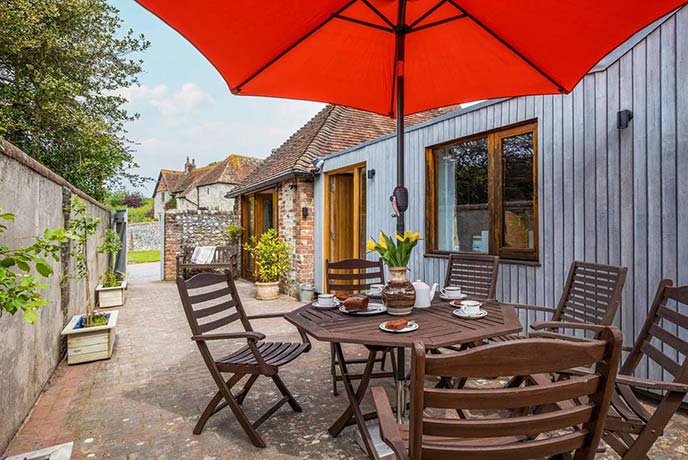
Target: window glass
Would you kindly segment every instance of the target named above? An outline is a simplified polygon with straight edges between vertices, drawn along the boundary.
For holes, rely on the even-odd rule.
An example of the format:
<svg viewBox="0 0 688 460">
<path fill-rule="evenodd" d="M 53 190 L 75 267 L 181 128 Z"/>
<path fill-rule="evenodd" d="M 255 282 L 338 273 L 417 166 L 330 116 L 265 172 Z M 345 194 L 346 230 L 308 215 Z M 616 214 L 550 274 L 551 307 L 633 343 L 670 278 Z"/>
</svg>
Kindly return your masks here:
<svg viewBox="0 0 688 460">
<path fill-rule="evenodd" d="M 501 139 L 503 184 L 502 189 L 502 208 L 503 216 L 502 247 L 506 248 L 527 249 L 534 249 L 534 194 L 533 169 L 533 132 L 528 132 Z"/>
<path fill-rule="evenodd" d="M 488 145 L 486 137 L 461 142 L 437 149 L 435 157 L 437 176 L 437 249 L 444 251 L 486 253 L 489 248 L 488 170 Z"/>
</svg>

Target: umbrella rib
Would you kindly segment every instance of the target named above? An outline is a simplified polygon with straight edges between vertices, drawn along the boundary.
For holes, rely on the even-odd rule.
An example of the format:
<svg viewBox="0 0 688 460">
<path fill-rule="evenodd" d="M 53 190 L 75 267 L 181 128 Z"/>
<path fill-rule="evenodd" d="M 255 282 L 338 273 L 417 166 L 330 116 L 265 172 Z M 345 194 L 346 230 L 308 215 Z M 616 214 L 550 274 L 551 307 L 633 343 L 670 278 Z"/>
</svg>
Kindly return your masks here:
<svg viewBox="0 0 688 460">
<path fill-rule="evenodd" d="M 233 89 L 230 90 L 234 93 L 240 93 L 243 87 L 284 56 L 332 20 L 358 0 L 350 0 L 343 6 L 320 23 L 319 24 L 297 40 L 284 50 L 261 67 Z"/>
<path fill-rule="evenodd" d="M 466 14 L 460 14 L 440 20 L 416 27 L 411 29 L 408 33 L 416 32 L 437 26 L 463 18 L 468 17 Z"/>
<path fill-rule="evenodd" d="M 357 24 L 373 28 L 387 32 L 392 33 L 395 31 L 391 28 L 385 27 L 377 24 L 371 23 L 358 19 L 346 16 L 340 15 L 336 15 L 335 18 L 351 22 Z"/>
<path fill-rule="evenodd" d="M 361 0 L 363 4 L 364 4 L 393 29 L 395 28 L 395 24 L 394 24 L 381 12 L 373 5 L 367 0 Z"/>
<path fill-rule="evenodd" d="M 441 0 L 413 22 L 409 25 L 409 29 L 413 29 L 414 27 L 425 19 L 436 10 L 445 3 L 448 1 L 446 0 Z"/>
<path fill-rule="evenodd" d="M 453 0 L 449 0 L 447 1 L 464 14 L 476 24 L 507 48 L 518 57 L 544 77 L 550 82 L 557 87 L 557 90 L 562 93 L 566 91 L 563 85 L 562 85 L 515 48 L 499 35 L 476 18 Z"/>
</svg>

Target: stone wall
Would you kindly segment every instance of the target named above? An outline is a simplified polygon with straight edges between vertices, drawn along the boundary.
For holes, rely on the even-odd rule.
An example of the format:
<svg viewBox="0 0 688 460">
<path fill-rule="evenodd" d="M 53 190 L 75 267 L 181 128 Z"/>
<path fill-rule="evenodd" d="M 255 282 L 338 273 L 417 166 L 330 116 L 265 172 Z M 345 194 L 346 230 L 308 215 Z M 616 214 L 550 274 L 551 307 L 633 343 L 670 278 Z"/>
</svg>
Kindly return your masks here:
<svg viewBox="0 0 688 460">
<path fill-rule="evenodd" d="M 146 222 L 144 223 L 130 223 L 127 227 L 127 237 L 128 251 L 151 250 L 156 250 L 160 249 L 161 243 L 161 226 L 160 222 Z"/>
<path fill-rule="evenodd" d="M 218 183 L 209 185 L 197 187 L 197 193 L 199 207 L 214 210 L 218 210 L 226 212 L 231 212 L 234 208 L 234 199 L 225 198 L 225 195 L 235 187 L 234 185 L 222 183 Z"/>
<path fill-rule="evenodd" d="M 194 210 L 188 211 L 170 210 L 165 213 L 164 248 L 164 272 L 166 280 L 173 280 L 176 275 L 176 256 L 183 247 L 208 246 L 225 246 L 230 244 L 226 232 L 227 226 L 231 224 L 239 225 L 239 218 L 235 213 L 206 210 L 198 211 Z M 235 253 L 239 259 L 240 247 L 238 243 L 233 243 Z"/>
<path fill-rule="evenodd" d="M 298 178 L 282 183 L 278 192 L 278 231 L 282 238 L 292 246 L 292 268 L 283 279 L 281 287 L 284 292 L 297 297 L 301 286 L 306 284 L 313 285 L 314 281 L 314 270 L 313 217 L 314 205 L 313 194 L 314 190 L 312 181 L 304 178 Z M 303 217 L 303 208 L 307 209 L 308 217 Z"/>
<path fill-rule="evenodd" d="M 0 452 L 3 452 L 11 438 L 33 406 L 42 389 L 66 351 L 65 344 L 60 335 L 61 330 L 72 316 L 83 312 L 85 308 L 85 296 L 84 281 L 69 280 L 61 285 L 60 280 L 71 268 L 73 262 L 68 258 L 69 248 L 66 244 L 61 253 L 68 255 L 59 262 L 52 262 L 54 275 L 46 281 L 49 286 L 44 292 L 44 297 L 51 302 L 39 310 L 39 318 L 34 325 L 25 324 L 20 313 L 13 315 L 4 313 L 0 318 Z M 107 255 L 97 254 L 96 249 L 103 241 L 104 228 L 110 222 L 110 212 L 102 205 L 74 187 L 62 178 L 5 141 L 0 141 L 0 206 L 4 212 L 15 213 L 15 221 L 9 223 L 8 229 L 0 238 L 0 245 L 19 247 L 28 245 L 47 228 L 63 227 L 68 223 L 68 213 L 64 212 L 64 207 L 74 193 L 86 200 L 88 213 L 103 220 L 97 233 L 89 242 L 89 263 L 92 275 L 90 288 L 93 293 L 99 277 L 107 268 Z"/>
</svg>

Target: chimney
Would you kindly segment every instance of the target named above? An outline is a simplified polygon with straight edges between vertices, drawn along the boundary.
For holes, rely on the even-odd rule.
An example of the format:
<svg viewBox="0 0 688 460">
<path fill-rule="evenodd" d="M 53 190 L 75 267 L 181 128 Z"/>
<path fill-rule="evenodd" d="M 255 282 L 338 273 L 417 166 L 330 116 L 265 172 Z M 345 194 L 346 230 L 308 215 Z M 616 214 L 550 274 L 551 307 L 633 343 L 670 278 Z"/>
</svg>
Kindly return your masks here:
<svg viewBox="0 0 688 460">
<path fill-rule="evenodd" d="M 196 165 L 195 163 L 195 159 L 191 160 L 191 163 L 190 161 L 188 156 L 187 156 L 184 170 L 185 174 L 188 174 L 195 169 Z"/>
</svg>

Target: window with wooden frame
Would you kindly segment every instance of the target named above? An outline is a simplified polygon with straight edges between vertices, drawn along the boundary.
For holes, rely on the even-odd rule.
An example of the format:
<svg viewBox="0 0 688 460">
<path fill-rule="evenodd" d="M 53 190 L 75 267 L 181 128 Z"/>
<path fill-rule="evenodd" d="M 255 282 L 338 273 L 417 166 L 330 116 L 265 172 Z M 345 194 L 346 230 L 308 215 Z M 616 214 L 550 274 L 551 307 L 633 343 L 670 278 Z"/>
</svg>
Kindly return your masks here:
<svg viewBox="0 0 688 460">
<path fill-rule="evenodd" d="M 455 252 L 492 254 L 507 259 L 538 261 L 537 144 L 537 120 L 526 123 L 468 137 L 428 148 L 426 154 L 426 253 L 439 255 Z"/>
</svg>

